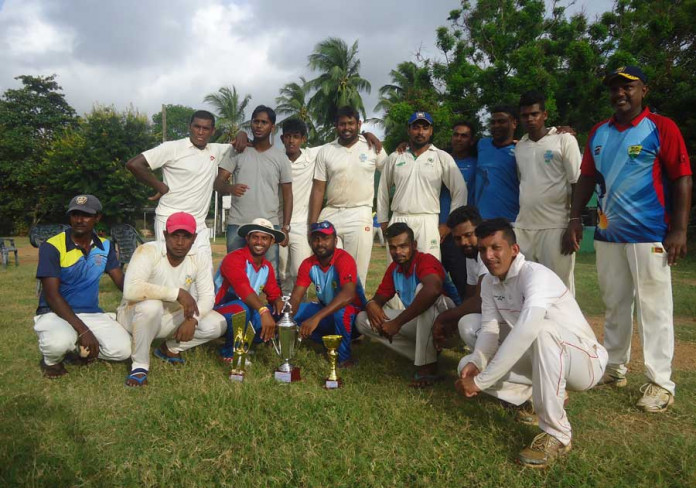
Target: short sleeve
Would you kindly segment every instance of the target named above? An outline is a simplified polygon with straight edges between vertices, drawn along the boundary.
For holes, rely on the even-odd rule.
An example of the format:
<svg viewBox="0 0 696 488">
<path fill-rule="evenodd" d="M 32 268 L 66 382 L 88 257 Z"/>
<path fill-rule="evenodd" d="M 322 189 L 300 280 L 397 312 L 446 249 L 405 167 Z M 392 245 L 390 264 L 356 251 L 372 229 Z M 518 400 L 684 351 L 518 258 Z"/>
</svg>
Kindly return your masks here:
<svg viewBox="0 0 696 488">
<path fill-rule="evenodd" d="M 314 175 L 315 180 L 323 181 L 327 181 L 326 160 L 326 152 L 328 148 L 328 144 L 320 149 L 316 156 Z"/>
<path fill-rule="evenodd" d="M 343 285 L 347 283 L 357 283 L 358 279 L 356 261 L 347 253 L 342 253 L 340 257 L 335 261 L 334 265 L 339 277 L 339 284 Z"/>
<path fill-rule="evenodd" d="M 587 141 L 581 163 L 580 168 L 580 174 L 586 176 L 593 177 L 597 174 L 592 148 L 592 141 L 594 137 L 595 133 L 600 126 L 607 122 L 603 121 L 594 126 L 589 133 Z"/>
<path fill-rule="evenodd" d="M 382 281 L 379 286 L 375 294 L 385 298 L 388 300 L 392 298 L 396 293 L 395 285 L 393 279 L 393 273 L 396 267 L 396 263 L 392 262 L 387 269 L 384 276 Z"/>
<path fill-rule="evenodd" d="M 383 166 L 385 162 L 388 157 L 387 153 L 383 147 L 380 152 L 376 155 L 376 161 L 375 159 L 376 166 L 376 170 L 381 171 Z"/>
<path fill-rule="evenodd" d="M 105 270 L 107 272 L 113 269 L 120 267 L 120 264 L 115 251 L 115 247 L 112 241 L 103 241 L 103 245 L 107 245 L 109 249 L 108 248 L 107 260 Z"/>
<path fill-rule="evenodd" d="M 240 156 L 240 154 L 237 154 L 233 151 L 223 158 L 219 164 L 219 168 L 229 172 L 233 174 L 237 166 L 238 159 Z"/>
<path fill-rule="evenodd" d="M 650 114 L 649 117 L 657 125 L 660 142 L 660 148 L 658 156 L 667 173 L 669 179 L 673 181 L 683 176 L 687 176 L 692 174 L 689 158 L 684 139 L 678 127 L 671 119 Z"/>
<path fill-rule="evenodd" d="M 427 253 L 422 253 L 419 261 L 417 264 L 416 273 L 418 280 L 422 282 L 423 278 L 428 275 L 435 274 L 442 280 L 444 281 L 445 273 L 441 263 L 433 256 Z"/>
<path fill-rule="evenodd" d="M 310 257 L 303 260 L 299 268 L 297 277 L 296 281 L 296 285 L 306 288 L 312 283 L 310 275 L 310 271 L 312 267 L 312 258 Z"/>
<path fill-rule="evenodd" d="M 60 253 L 54 246 L 47 242 L 41 244 L 39 251 L 39 260 L 36 275 L 36 279 L 51 277 L 59 278 L 61 269 L 60 266 Z"/>
<path fill-rule="evenodd" d="M 292 169 L 290 160 L 283 154 L 279 157 L 280 169 L 280 183 L 283 184 L 292 183 L 293 180 L 292 175 Z"/>
<path fill-rule="evenodd" d="M 174 147 L 175 141 L 169 141 L 159 145 L 142 153 L 143 156 L 152 170 L 154 170 L 163 167 L 167 162 L 171 160 L 174 153 Z"/>
<path fill-rule="evenodd" d="M 263 292 L 266 296 L 269 303 L 276 300 L 282 296 L 282 292 L 277 282 L 275 275 L 274 269 L 271 263 L 266 260 L 265 259 L 264 263 L 268 268 L 268 278 L 263 288 Z"/>
<path fill-rule="evenodd" d="M 579 171 L 582 157 L 579 148 L 578 143 L 576 138 L 570 134 L 562 134 L 562 142 L 563 140 L 562 148 L 563 152 L 562 157 L 563 166 L 566 173 L 566 179 L 569 183 L 574 184 L 577 182 L 579 175 Z"/>
<path fill-rule="evenodd" d="M 242 253 L 232 252 L 224 258 L 220 266 L 220 272 L 223 277 L 230 285 L 233 289 L 235 294 L 242 300 L 255 291 L 251 286 L 245 270 L 246 266 L 246 260 Z"/>
</svg>

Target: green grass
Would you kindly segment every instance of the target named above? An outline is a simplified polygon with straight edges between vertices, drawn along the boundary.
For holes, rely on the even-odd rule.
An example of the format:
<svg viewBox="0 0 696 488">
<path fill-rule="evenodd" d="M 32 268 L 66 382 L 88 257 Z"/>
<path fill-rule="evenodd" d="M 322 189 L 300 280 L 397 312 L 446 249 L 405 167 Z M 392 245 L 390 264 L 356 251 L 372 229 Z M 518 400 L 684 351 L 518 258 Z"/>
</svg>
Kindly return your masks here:
<svg viewBox="0 0 696 488">
<path fill-rule="evenodd" d="M 128 364 L 99 362 L 84 368 L 69 367 L 70 375 L 52 382 L 40 376 L 36 338 L 33 331 L 35 251 L 16 268 L 0 269 L 1 330 L 4 339 L 0 344 L 0 486 L 166 486 L 424 486 L 568 486 L 696 486 L 696 372 L 687 368 L 674 371 L 679 393 L 674 408 L 664 415 L 647 416 L 632 408 L 643 380 L 639 364 L 629 376 L 629 386 L 622 390 L 601 389 L 572 395 L 568 413 L 574 429 L 574 448 L 567 458 L 545 471 L 524 470 L 513 462 L 517 452 L 536 433 L 534 428 L 516 424 L 502 406 L 483 396 L 469 401 L 455 395 L 452 387 L 460 352 L 446 350 L 439 362 L 448 379 L 426 392 L 406 387 L 412 368 L 409 362 L 369 341 L 354 348 L 359 366 L 341 373 L 346 387 L 337 391 L 323 391 L 321 381 L 328 371 L 326 358 L 303 345 L 295 362 L 302 368 L 303 382 L 289 386 L 276 384 L 271 375 L 279 360 L 269 347 L 258 347 L 245 384 L 231 384 L 215 353 L 218 342 L 189 351 L 185 367 L 175 368 L 153 359 L 149 387 L 129 390 L 123 386 Z M 694 260 L 682 261 L 674 274 L 678 341 L 696 343 L 694 316 Z M 578 298 L 584 310 L 594 318 L 602 314 L 592 255 L 581 255 L 577 266 Z M 376 247 L 366 290 L 371 295 L 385 267 L 385 249 Z M 113 311 L 121 297 L 107 278 L 102 283 L 102 306 Z"/>
</svg>

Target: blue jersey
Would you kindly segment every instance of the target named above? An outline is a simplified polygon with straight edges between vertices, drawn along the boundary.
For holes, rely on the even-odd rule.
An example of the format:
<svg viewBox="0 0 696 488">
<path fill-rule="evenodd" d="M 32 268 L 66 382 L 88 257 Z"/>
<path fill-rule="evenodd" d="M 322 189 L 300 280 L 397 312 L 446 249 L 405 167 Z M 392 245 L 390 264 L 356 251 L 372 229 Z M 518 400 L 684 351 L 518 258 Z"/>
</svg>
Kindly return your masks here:
<svg viewBox="0 0 696 488">
<path fill-rule="evenodd" d="M 297 285 L 304 287 L 314 284 L 318 301 L 325 306 L 331 303 L 339 292 L 344 284 L 350 282 L 356 283 L 356 296 L 352 304 L 362 310 L 366 302 L 364 290 L 357 273 L 357 267 L 355 261 L 350 254 L 341 249 L 335 249 L 334 254 L 327 267 L 322 267 L 317 257 L 313 255 L 303 261 L 298 271 Z"/>
<path fill-rule="evenodd" d="M 36 275 L 37 278 L 55 277 L 60 279 L 59 291 L 74 313 L 103 313 L 98 303 L 99 287 L 100 279 L 103 273 L 119 267 L 115 252 L 110 241 L 101 238 L 93 234 L 91 247 L 88 252 L 76 246 L 71 237 L 71 230 L 69 229 L 45 241 L 39 249 L 39 262 Z M 45 298 L 45 294 L 42 290 L 36 315 L 52 312 Z"/>
<path fill-rule="evenodd" d="M 514 143 L 500 148 L 494 145 L 491 138 L 483 138 L 477 143 L 478 152 L 475 181 L 475 203 L 483 219 L 489 219 L 501 217 L 511 222 L 515 222 L 519 209 L 519 181 L 514 150 Z"/>
<path fill-rule="evenodd" d="M 466 183 L 468 195 L 467 198 L 467 205 L 473 205 L 475 201 L 474 197 L 475 193 L 475 177 L 477 158 L 475 157 L 466 157 L 468 158 L 454 159 Z M 451 194 L 445 185 L 441 186 L 440 199 L 440 213 L 439 224 L 445 224 L 448 216 L 451 211 Z"/>
<path fill-rule="evenodd" d="M 668 230 L 671 206 L 670 181 L 691 174 L 690 164 L 683 138 L 674 122 L 667 118 L 651 113 L 647 108 L 627 126 L 619 125 L 613 118 L 597 125 L 590 133 L 581 168 L 582 174 L 596 178 L 597 187 L 599 220 L 595 233 L 595 240 L 624 243 L 662 242 Z"/>
</svg>

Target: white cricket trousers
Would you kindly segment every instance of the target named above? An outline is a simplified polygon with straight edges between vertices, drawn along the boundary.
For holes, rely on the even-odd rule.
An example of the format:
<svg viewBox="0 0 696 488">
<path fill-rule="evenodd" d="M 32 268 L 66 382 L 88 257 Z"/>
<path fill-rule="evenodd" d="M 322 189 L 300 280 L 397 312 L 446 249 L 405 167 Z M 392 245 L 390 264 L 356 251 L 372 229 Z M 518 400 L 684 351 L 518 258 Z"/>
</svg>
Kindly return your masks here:
<svg viewBox="0 0 696 488">
<path fill-rule="evenodd" d="M 633 329 L 633 310 L 636 305 L 638 329 L 642 345 L 647 379 L 675 395 L 675 385 L 671 378 L 671 365 L 674 351 L 673 303 L 670 267 L 667 263 L 667 253 L 661 243 L 614 243 L 595 241 L 596 261 L 599 284 L 605 306 L 605 325 L 604 344 L 609 354 L 608 372 L 617 375 L 625 375 L 630 357 L 631 340 Z"/>
<path fill-rule="evenodd" d="M 453 303 L 448 297 L 440 296 L 434 304 L 419 316 L 403 325 L 399 332 L 393 337 L 391 342 L 372 329 L 366 312 L 361 312 L 356 319 L 356 326 L 360 332 L 383 343 L 384 345 L 412 361 L 416 367 L 437 362 L 437 353 L 432 336 L 432 326 L 437 316 L 444 311 L 454 307 Z M 391 320 L 399 315 L 404 311 L 385 307 L 384 312 Z"/>
<path fill-rule="evenodd" d="M 47 366 L 51 366 L 60 363 L 68 352 L 77 352 L 78 334 L 69 323 L 51 311 L 50 313 L 34 316 L 34 330 L 38 337 L 39 349 Z M 131 338 L 127 331 L 115 320 L 106 313 L 78 313 L 77 315 L 93 333 L 99 344 L 99 358 L 104 360 L 121 361 L 128 359 L 131 353 Z"/>
<path fill-rule="evenodd" d="M 539 420 L 539 426 L 541 430 L 555 437 L 565 445 L 569 444 L 572 436 L 571 427 L 564 409 L 565 391 L 583 391 L 592 388 L 601 378 L 605 370 L 608 356 L 604 347 L 596 342 L 581 338 L 570 332 L 561 325 L 549 320 L 544 320 L 544 326 L 530 348 L 504 377 L 484 393 L 519 406 L 531 397 Z M 477 337 L 480 330 L 481 318 L 480 314 L 469 314 L 460 319 L 459 326 L 460 333 L 465 340 Z M 459 373 L 472 359 L 472 355 L 466 355 L 460 362 L 458 368 Z M 466 343 L 473 350 L 476 344 Z"/>
<path fill-rule="evenodd" d="M 312 251 L 308 241 L 307 230 L 307 224 L 306 223 L 291 223 L 291 226 L 288 238 L 288 247 L 279 246 L 279 276 L 283 293 L 288 296 L 291 293 L 297 278 L 300 265 L 304 260 L 312 255 Z"/>
<path fill-rule="evenodd" d="M 339 246 L 351 255 L 356 261 L 358 274 L 364 287 L 365 286 L 369 267 L 372 249 L 372 207 L 365 206 L 346 208 L 342 208 L 327 206 L 321 212 L 319 221 L 327 220 L 335 226 L 339 241 Z"/>
<path fill-rule="evenodd" d="M 164 303 L 159 300 L 146 300 L 139 302 L 120 306 L 117 311 L 117 321 L 132 334 L 132 369 L 140 368 L 149 370 L 151 344 L 154 339 L 170 338 L 184 320 L 183 308 L 177 303 Z M 180 343 L 172 339 L 167 340 L 166 345 L 171 352 L 178 353 L 182 352 L 222 336 L 226 330 L 226 322 L 223 316 L 213 310 L 200 318 L 192 340 Z"/>
<path fill-rule="evenodd" d="M 440 237 L 438 227 L 440 217 L 436 214 L 404 214 L 394 213 L 389 221 L 389 225 L 399 222 L 405 223 L 413 230 L 418 250 L 422 252 L 431 254 L 441 261 L 440 242 Z M 387 262 L 391 264 L 391 256 L 387 249 Z"/>
<path fill-rule="evenodd" d="M 519 246 L 526 259 L 542 264 L 556 273 L 574 296 L 575 294 L 574 277 L 575 253 L 568 255 L 561 254 L 561 242 L 565 229 L 551 229 L 533 230 L 516 228 L 514 229 Z"/>
</svg>

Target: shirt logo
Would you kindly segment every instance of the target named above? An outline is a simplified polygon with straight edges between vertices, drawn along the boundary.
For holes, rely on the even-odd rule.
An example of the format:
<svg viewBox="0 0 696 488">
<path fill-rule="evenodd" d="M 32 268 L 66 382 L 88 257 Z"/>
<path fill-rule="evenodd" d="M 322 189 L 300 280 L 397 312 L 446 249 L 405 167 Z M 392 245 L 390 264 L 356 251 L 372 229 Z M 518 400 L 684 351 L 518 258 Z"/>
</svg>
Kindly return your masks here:
<svg viewBox="0 0 696 488">
<path fill-rule="evenodd" d="M 338 287 L 338 283 L 336 281 L 332 281 L 332 287 L 333 289 L 337 289 Z"/>
<path fill-rule="evenodd" d="M 599 145 L 594 148 L 594 154 L 595 156 L 599 155 L 602 147 L 603 146 Z"/>
<path fill-rule="evenodd" d="M 505 296 L 503 295 L 494 295 L 494 298 L 498 301 L 503 301 L 505 300 Z"/>
<path fill-rule="evenodd" d="M 642 149 L 642 145 L 633 145 L 628 147 L 628 153 L 629 157 L 634 158 L 636 158 L 640 154 Z"/>
<path fill-rule="evenodd" d="M 425 166 L 432 167 L 434 162 L 433 158 L 431 157 L 432 158 L 428 158 L 425 164 Z"/>
<path fill-rule="evenodd" d="M 399 160 L 401 161 L 397 162 L 395 166 L 400 167 L 398 166 L 402 166 L 406 164 L 406 161 L 404 160 Z"/>
<path fill-rule="evenodd" d="M 550 164 L 553 158 L 553 153 L 551 150 L 547 150 L 544 154 L 544 160 L 546 164 Z"/>
<path fill-rule="evenodd" d="M 367 232 L 368 232 L 372 229 L 371 228 L 367 226 L 363 229 Z"/>
<path fill-rule="evenodd" d="M 185 280 L 185 285 L 188 287 L 190 287 L 193 281 L 192 276 L 190 275 L 186 275 Z"/>
<path fill-rule="evenodd" d="M 94 261 L 96 266 L 99 267 L 103 264 L 104 256 L 100 254 L 96 254 L 94 257 Z"/>
<path fill-rule="evenodd" d="M 84 205 L 87 201 L 87 196 L 81 195 L 76 198 L 76 203 L 79 205 Z"/>
<path fill-rule="evenodd" d="M 367 159 L 368 158 L 366 154 L 362 153 L 361 153 L 359 157 L 359 158 L 361 162 L 365 162 Z"/>
<path fill-rule="evenodd" d="M 215 158 L 212 154 L 210 157 L 210 161 L 216 160 L 215 159 Z"/>
</svg>

